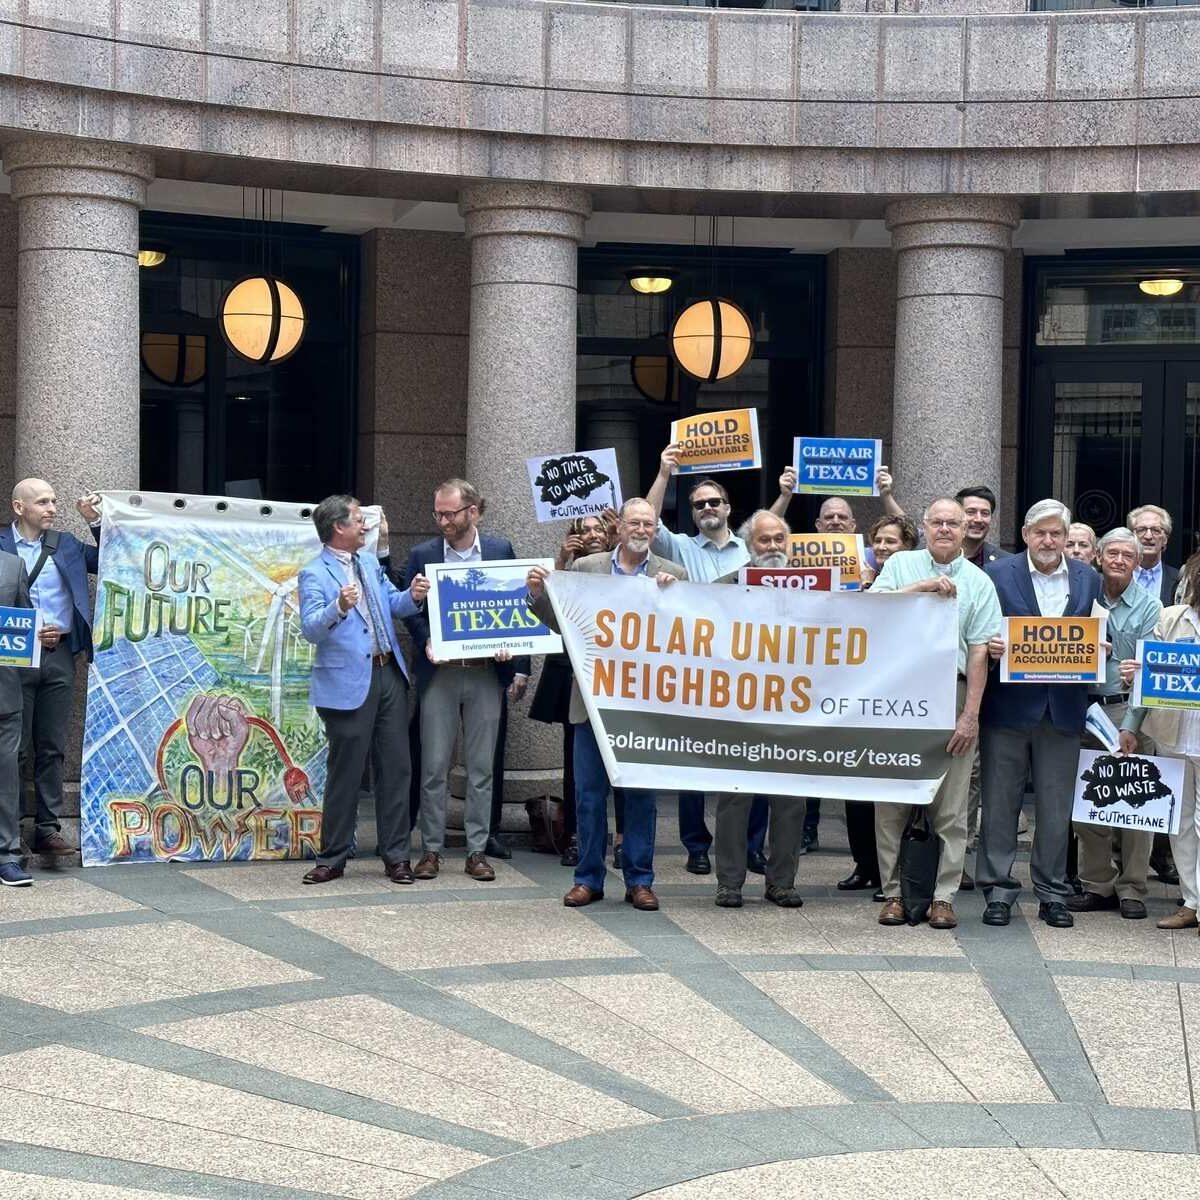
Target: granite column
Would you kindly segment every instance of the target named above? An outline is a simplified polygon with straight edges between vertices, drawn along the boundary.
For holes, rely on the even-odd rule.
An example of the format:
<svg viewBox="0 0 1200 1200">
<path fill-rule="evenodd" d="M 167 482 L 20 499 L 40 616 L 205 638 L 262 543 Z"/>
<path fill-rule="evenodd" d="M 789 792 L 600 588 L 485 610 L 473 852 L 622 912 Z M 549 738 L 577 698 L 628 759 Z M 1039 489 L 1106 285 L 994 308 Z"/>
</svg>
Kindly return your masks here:
<svg viewBox="0 0 1200 1200">
<path fill-rule="evenodd" d="M 70 523 L 73 499 L 90 489 L 135 488 L 139 485 L 139 212 L 154 172 L 152 157 L 137 150 L 81 140 L 36 136 L 13 141 L 4 146 L 3 162 L 18 209 L 18 310 L 15 478 L 33 475 L 47 479 L 57 490 L 66 523 Z"/>
<path fill-rule="evenodd" d="M 885 213 L 897 259 L 897 318 L 895 352 L 892 464 L 899 490 L 917 515 L 933 496 L 970 484 L 986 484 L 1000 493 L 1001 458 L 1004 261 L 1021 214 L 1016 200 L 991 197 L 941 196 L 892 202 Z"/>
<path fill-rule="evenodd" d="M 577 252 L 592 205 L 586 191 L 549 184 L 473 184 L 462 190 L 459 205 L 470 247 L 470 325 L 466 460 L 467 478 L 480 488 L 487 502 L 484 526 L 511 539 L 520 557 L 552 556 L 566 527 L 537 524 L 525 459 L 531 456 L 575 449 Z M 505 778 L 505 801 L 511 803 L 558 789 L 562 736 L 558 728 L 515 719 L 509 723 Z"/>
</svg>

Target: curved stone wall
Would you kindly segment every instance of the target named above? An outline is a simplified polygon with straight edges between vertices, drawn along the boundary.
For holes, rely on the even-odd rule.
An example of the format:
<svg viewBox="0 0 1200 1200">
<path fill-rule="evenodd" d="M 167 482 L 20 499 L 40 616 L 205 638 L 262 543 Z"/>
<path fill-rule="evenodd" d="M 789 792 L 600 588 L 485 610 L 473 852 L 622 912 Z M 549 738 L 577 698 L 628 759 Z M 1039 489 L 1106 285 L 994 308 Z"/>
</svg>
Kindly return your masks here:
<svg viewBox="0 0 1200 1200">
<path fill-rule="evenodd" d="M 0 0 L 0 107 L 0 126 L 11 133 L 42 131 L 134 144 L 157 150 L 162 174 L 221 174 L 187 166 L 194 156 L 246 158 L 370 173 L 349 187 L 378 191 L 377 171 L 425 177 L 424 186 L 466 178 L 543 180 L 601 188 L 884 195 L 942 192 L 1008 194 L 1190 190 L 1200 185 L 1196 146 L 1200 98 L 1200 10 L 998 16 L 813 15 L 510 0 L 256 0 Z"/>
</svg>

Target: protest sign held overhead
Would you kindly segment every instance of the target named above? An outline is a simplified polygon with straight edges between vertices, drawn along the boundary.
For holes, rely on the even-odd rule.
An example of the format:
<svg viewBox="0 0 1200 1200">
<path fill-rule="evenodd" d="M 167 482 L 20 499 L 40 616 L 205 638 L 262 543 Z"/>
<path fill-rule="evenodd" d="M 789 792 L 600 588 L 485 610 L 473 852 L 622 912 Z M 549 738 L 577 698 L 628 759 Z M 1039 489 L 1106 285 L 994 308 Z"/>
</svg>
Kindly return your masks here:
<svg viewBox="0 0 1200 1200">
<path fill-rule="evenodd" d="M 539 523 L 597 515 L 608 509 L 619 510 L 622 500 L 615 450 L 605 449 L 528 458 L 527 466 Z"/>
<path fill-rule="evenodd" d="M 957 628 L 950 603 L 929 595 L 863 596 L 850 605 L 842 595 L 789 589 L 717 587 L 681 582 L 662 589 L 650 578 L 617 579 L 555 571 L 547 586 L 610 780 L 617 786 L 762 793 L 921 804 L 930 802 L 949 761 L 945 748 L 956 722 Z"/>
<path fill-rule="evenodd" d="M 882 460 L 882 443 L 880 439 L 798 437 L 794 439 L 793 460 L 797 478 L 795 492 L 799 494 L 879 495 L 876 478 Z"/>
<path fill-rule="evenodd" d="M 1048 618 L 1037 616 L 1014 616 L 1005 618 L 1003 633 L 1006 645 L 1001 662 L 1001 683 L 1103 683 L 1105 679 L 1104 619 L 1099 617 L 1078 617 Z"/>
<path fill-rule="evenodd" d="M 759 568 L 746 566 L 739 570 L 739 582 L 746 585 L 807 591 L 839 591 L 840 571 L 836 568 Z"/>
<path fill-rule="evenodd" d="M 1113 754 L 1102 751 L 1081 750 L 1079 756 L 1072 819 L 1080 823 L 1100 825 L 1115 829 L 1130 829 L 1175 834 L 1179 832 L 1180 795 L 1184 784 L 1185 763 L 1180 759 Z"/>
<path fill-rule="evenodd" d="M 791 535 L 788 552 L 789 566 L 797 568 L 824 568 L 837 570 L 839 574 L 838 588 L 843 591 L 862 591 L 862 567 L 865 553 L 862 535 L 847 533 L 805 533 Z"/>
<path fill-rule="evenodd" d="M 1136 706 L 1168 708 L 1200 708 L 1200 645 L 1193 643 L 1138 640 L 1136 656 L 1142 667 L 1134 676 L 1131 703 Z"/>
<path fill-rule="evenodd" d="M 680 449 L 675 474 L 704 474 L 722 471 L 761 467 L 757 409 L 740 409 L 694 415 L 671 422 L 671 442 L 679 445 Z"/>
<path fill-rule="evenodd" d="M 513 655 L 556 653 L 562 650 L 561 639 L 532 613 L 526 605 L 528 569 L 534 565 L 553 569 L 553 560 L 535 559 L 428 564 L 430 590 L 427 598 L 432 650 L 435 660 L 490 658 L 498 651 L 507 651 Z"/>
<path fill-rule="evenodd" d="M 0 666 L 19 667 L 38 667 L 40 663 L 41 647 L 38 636 L 42 623 L 40 610 L 11 607 L 0 607 Z"/>
</svg>

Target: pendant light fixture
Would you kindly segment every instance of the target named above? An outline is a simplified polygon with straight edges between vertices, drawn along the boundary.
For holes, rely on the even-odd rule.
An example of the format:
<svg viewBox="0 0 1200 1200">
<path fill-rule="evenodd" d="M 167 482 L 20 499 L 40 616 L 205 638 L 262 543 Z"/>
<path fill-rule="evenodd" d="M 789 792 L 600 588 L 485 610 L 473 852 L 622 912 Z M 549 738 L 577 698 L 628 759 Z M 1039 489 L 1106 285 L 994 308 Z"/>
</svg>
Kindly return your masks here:
<svg viewBox="0 0 1200 1200">
<path fill-rule="evenodd" d="M 303 305 L 295 290 L 277 276 L 283 218 L 283 192 L 278 192 L 278 226 L 272 243 L 273 198 L 267 189 L 255 189 L 253 218 L 259 225 L 255 248 L 258 269 L 235 282 L 226 292 L 220 304 L 220 328 L 225 341 L 235 353 L 251 362 L 276 364 L 282 362 L 297 350 L 303 339 L 306 321 Z M 243 217 L 246 217 L 246 192 L 243 188 Z"/>
</svg>

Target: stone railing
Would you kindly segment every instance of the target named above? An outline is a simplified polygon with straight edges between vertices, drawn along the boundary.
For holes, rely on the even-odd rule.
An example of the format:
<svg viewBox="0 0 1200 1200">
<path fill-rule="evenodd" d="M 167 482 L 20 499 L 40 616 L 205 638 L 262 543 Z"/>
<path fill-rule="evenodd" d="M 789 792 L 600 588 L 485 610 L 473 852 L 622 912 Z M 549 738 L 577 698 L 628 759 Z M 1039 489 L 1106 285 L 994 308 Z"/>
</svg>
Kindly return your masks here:
<svg viewBox="0 0 1200 1200">
<path fill-rule="evenodd" d="M 0 21 L 0 137 L 38 130 L 144 147 L 155 154 L 160 171 L 310 190 L 390 192 L 389 174 L 405 176 L 403 194 L 450 196 L 461 178 L 540 180 L 598 188 L 708 189 L 733 192 L 874 194 L 1180 191 L 1200 187 L 1200 159 L 1194 153 L 1200 119 L 1200 13 L 1188 9 L 1017 15 L 932 15 L 976 0 L 915 0 L 924 16 L 833 15 L 529 0 L 351 0 L 166 0 L 155 6 L 103 6 L 72 21 Z"/>
</svg>

